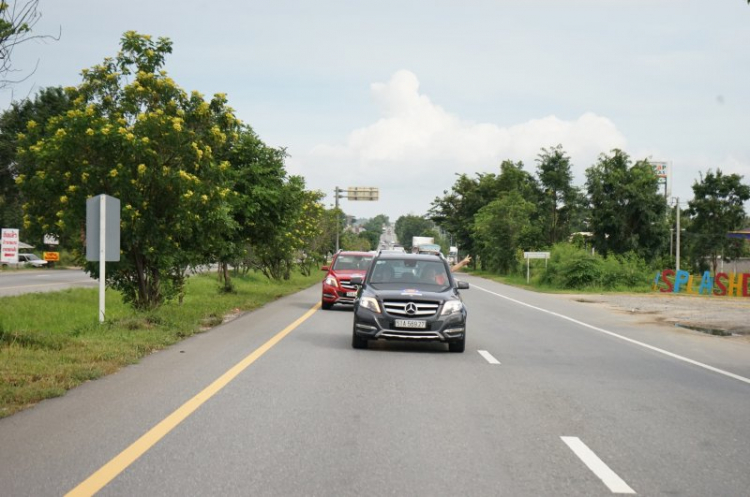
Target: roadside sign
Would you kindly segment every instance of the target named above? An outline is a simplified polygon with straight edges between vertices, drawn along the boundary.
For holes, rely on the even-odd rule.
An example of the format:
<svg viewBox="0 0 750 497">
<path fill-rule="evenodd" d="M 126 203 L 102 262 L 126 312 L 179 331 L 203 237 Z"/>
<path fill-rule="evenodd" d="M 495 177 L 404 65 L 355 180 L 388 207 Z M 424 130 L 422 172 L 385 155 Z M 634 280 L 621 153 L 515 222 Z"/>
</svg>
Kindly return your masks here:
<svg viewBox="0 0 750 497">
<path fill-rule="evenodd" d="M 524 258 L 527 259 L 549 259 L 550 257 L 550 252 L 524 252 Z"/>
<path fill-rule="evenodd" d="M 346 199 L 350 200 L 357 201 L 375 201 L 379 200 L 379 189 L 376 187 L 348 187 Z"/>
<path fill-rule="evenodd" d="M 1 233 L 0 262 L 14 264 L 18 264 L 19 238 L 19 229 L 2 228 Z"/>
<path fill-rule="evenodd" d="M 86 200 L 86 257 L 88 261 L 99 261 L 99 321 L 103 324 L 105 316 L 105 303 L 106 261 L 120 261 L 120 200 L 104 194 Z"/>
<path fill-rule="evenodd" d="M 527 285 L 530 281 L 530 259 L 545 259 L 545 267 L 547 267 L 547 261 L 550 257 L 550 252 L 524 252 L 524 257 L 527 262 Z"/>
<path fill-rule="evenodd" d="M 120 200 L 107 195 L 99 195 L 86 200 L 86 260 L 91 261 L 100 261 L 100 211 L 102 207 L 102 202 L 105 210 L 104 223 L 104 233 L 105 261 L 120 261 Z"/>
<path fill-rule="evenodd" d="M 59 241 L 57 237 L 53 234 L 45 234 L 43 238 L 43 243 L 46 245 L 59 245 Z"/>
<path fill-rule="evenodd" d="M 45 261 L 52 262 L 59 262 L 60 258 L 59 256 L 59 252 L 43 252 L 43 258 Z"/>
</svg>

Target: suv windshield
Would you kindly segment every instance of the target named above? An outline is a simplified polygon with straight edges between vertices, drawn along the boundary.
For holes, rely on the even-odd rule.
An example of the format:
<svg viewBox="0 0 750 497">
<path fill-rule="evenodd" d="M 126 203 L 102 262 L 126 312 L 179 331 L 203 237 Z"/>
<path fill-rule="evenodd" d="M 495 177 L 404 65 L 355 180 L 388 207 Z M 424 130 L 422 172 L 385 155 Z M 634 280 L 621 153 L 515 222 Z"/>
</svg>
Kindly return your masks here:
<svg viewBox="0 0 750 497">
<path fill-rule="evenodd" d="M 381 259 L 376 262 L 369 280 L 370 284 L 377 288 L 389 288 L 406 287 L 420 289 L 433 292 L 442 291 L 450 286 L 450 281 L 447 273 L 445 264 L 435 261 L 395 259 Z"/>
<path fill-rule="evenodd" d="M 341 254 L 336 259 L 333 269 L 336 270 L 367 270 L 372 262 L 373 256 L 359 255 L 349 255 Z"/>
</svg>

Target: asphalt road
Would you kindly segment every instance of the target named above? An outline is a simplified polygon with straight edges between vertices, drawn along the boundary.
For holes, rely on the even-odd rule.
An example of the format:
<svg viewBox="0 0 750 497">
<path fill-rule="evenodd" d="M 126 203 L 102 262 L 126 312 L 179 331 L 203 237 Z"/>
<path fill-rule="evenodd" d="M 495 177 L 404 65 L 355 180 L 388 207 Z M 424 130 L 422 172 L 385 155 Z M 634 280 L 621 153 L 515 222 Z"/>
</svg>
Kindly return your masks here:
<svg viewBox="0 0 750 497">
<path fill-rule="evenodd" d="M 645 495 L 747 495 L 750 487 L 750 423 L 750 346 L 644 325 L 600 309 L 463 275 L 473 288 L 462 292 L 469 309 L 469 337 L 465 354 L 450 354 L 441 344 L 375 343 L 367 350 L 351 349 L 351 312 L 346 310 L 318 311 L 319 287 L 303 291 L 154 355 L 107 378 L 84 385 L 64 396 L 0 421 L 0 494 L 11 495 L 84 495 L 100 489 L 100 495 L 417 495 L 598 496 L 625 493 Z"/>
<path fill-rule="evenodd" d="M 10 270 L 0 272 L 0 297 L 24 294 L 22 293 L 57 291 L 73 287 L 98 287 L 98 280 L 92 279 L 87 273 L 78 269 L 58 269 L 54 270 L 48 269 L 25 268 L 20 270 Z"/>
</svg>

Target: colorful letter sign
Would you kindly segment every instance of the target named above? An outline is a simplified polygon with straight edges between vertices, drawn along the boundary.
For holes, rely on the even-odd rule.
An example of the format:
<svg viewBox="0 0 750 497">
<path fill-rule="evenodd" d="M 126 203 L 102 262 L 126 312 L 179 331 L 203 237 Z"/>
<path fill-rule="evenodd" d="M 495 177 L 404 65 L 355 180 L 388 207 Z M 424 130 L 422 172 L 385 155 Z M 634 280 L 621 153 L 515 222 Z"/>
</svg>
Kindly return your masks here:
<svg viewBox="0 0 750 497">
<path fill-rule="evenodd" d="M 683 293 L 687 294 L 744 297 L 750 297 L 750 273 L 727 273 L 721 272 L 712 277 L 709 271 L 704 272 L 699 281 L 686 271 L 682 270 L 675 271 L 671 269 L 667 269 L 655 275 L 652 289 L 665 293 Z"/>
</svg>

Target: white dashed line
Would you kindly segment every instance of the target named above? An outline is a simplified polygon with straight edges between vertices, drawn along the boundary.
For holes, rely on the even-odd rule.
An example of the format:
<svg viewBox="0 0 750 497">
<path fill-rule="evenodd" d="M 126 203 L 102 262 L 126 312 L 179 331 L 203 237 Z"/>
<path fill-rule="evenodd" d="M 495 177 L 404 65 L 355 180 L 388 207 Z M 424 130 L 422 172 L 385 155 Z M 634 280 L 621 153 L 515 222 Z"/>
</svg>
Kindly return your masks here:
<svg viewBox="0 0 750 497">
<path fill-rule="evenodd" d="M 636 492 L 630 487 L 613 471 L 592 451 L 579 438 L 562 436 L 561 438 L 568 446 L 597 477 L 609 488 L 612 493 L 623 494 L 635 494 Z"/>
<path fill-rule="evenodd" d="M 484 350 L 478 350 L 478 352 L 488 363 L 493 364 L 497 364 L 497 365 L 501 364 L 499 361 L 488 352 Z"/>
<path fill-rule="evenodd" d="M 750 385 L 750 378 L 745 377 L 711 366 L 668 351 L 618 334 L 586 323 L 564 315 L 539 307 L 529 304 L 483 288 L 477 285 L 473 285 L 472 288 L 476 288 L 485 292 L 513 302 L 569 321 L 590 329 L 600 332 L 673 358 L 705 369 L 745 383 Z"/>
</svg>

